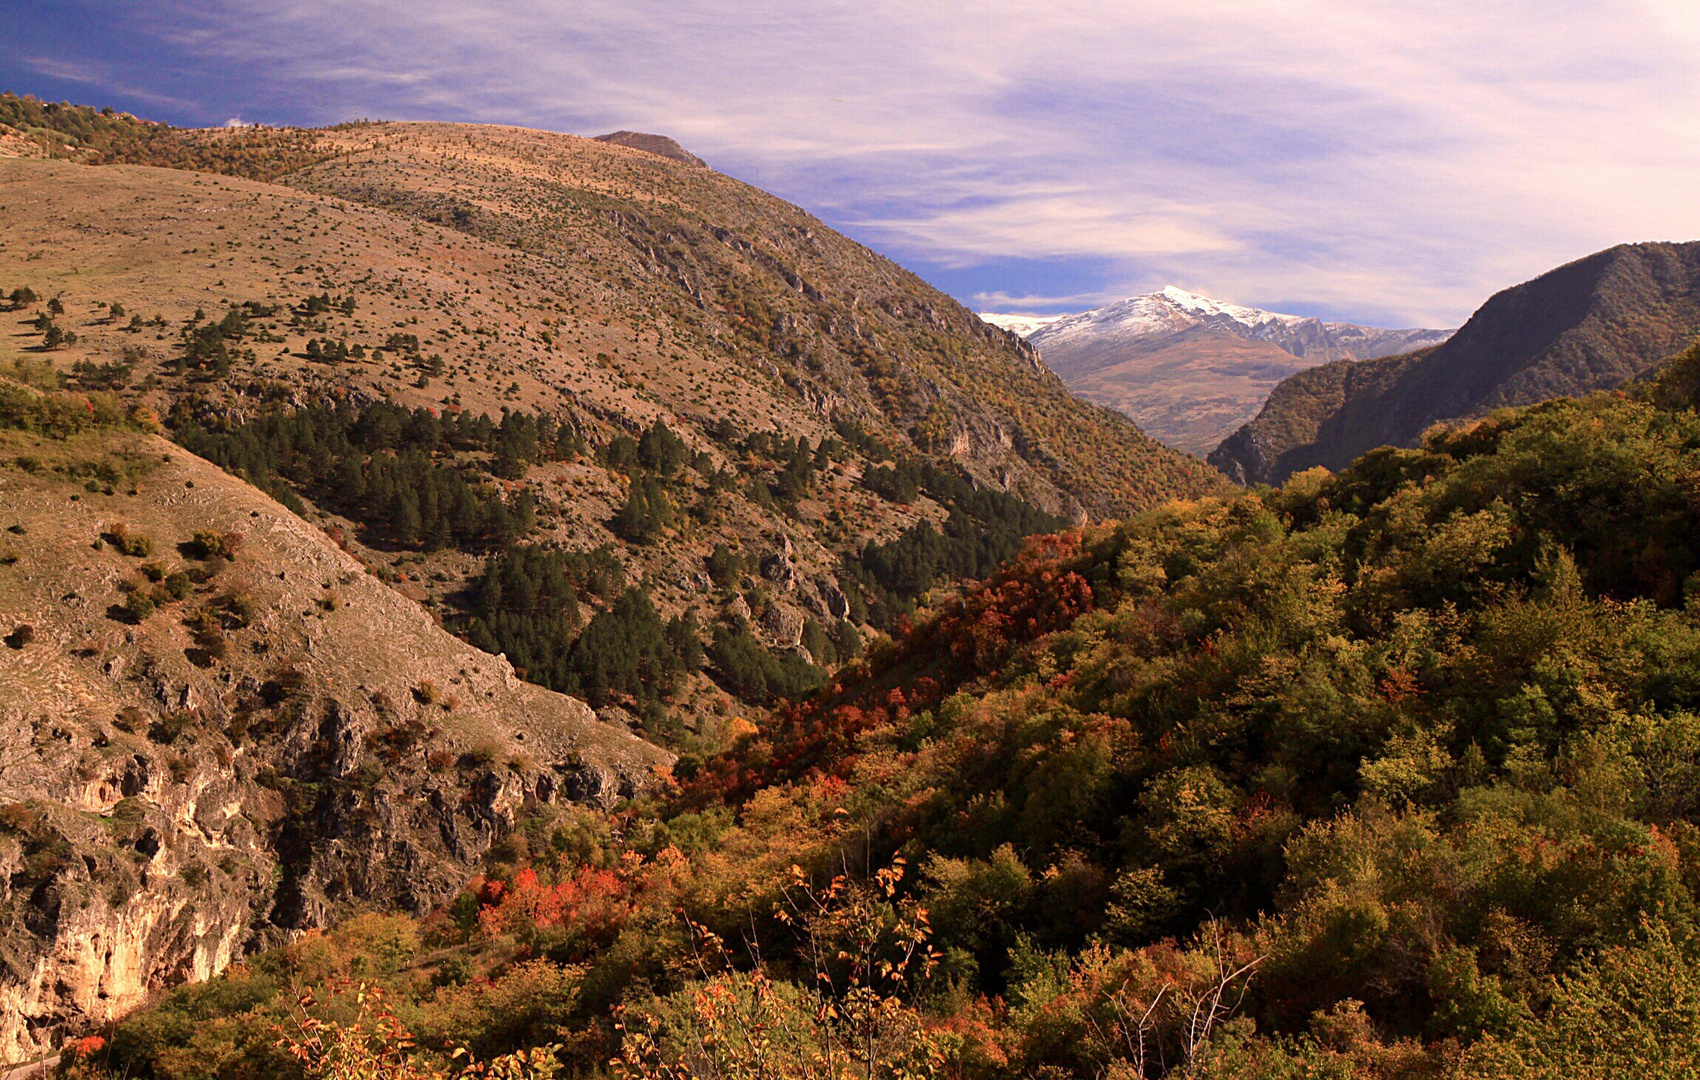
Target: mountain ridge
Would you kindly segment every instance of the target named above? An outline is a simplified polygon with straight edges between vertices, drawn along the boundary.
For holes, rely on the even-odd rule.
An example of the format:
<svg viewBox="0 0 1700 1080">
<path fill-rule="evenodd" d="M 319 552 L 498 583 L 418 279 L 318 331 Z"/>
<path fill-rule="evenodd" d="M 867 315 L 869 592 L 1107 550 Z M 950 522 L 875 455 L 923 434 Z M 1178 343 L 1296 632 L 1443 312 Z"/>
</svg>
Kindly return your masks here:
<svg viewBox="0 0 1700 1080">
<path fill-rule="evenodd" d="M 1335 470 L 1378 445 L 1410 446 L 1433 424 L 1478 418 L 1498 408 L 1616 387 L 1648 371 L 1686 345 L 1700 330 L 1700 242 L 1617 245 L 1578 259 L 1491 296 L 1450 340 L 1425 351 L 1297 372 L 1269 398 L 1259 415 L 1226 439 L 1209 459 L 1238 482 L 1271 482 L 1318 464 Z"/>
</svg>

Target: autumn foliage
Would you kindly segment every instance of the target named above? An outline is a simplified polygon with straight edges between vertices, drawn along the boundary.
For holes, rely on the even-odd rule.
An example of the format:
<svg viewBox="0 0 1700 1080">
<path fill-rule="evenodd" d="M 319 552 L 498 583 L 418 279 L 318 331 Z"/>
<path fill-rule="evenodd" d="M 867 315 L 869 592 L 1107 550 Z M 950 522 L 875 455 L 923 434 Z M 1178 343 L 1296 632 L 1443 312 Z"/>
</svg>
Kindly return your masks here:
<svg viewBox="0 0 1700 1080">
<path fill-rule="evenodd" d="M 1343 1077 L 1682 1076 L 1700 1053 L 1700 496 L 1700 415 L 1612 396 L 1549 404 L 1432 434 L 1421 449 L 1376 451 L 1342 474 L 1302 473 L 1283 488 L 1167 505 L 1129 521 L 1036 541 L 1000 573 L 916 620 L 815 698 L 786 708 L 666 796 L 608 813 L 549 807 L 498 846 L 485 878 L 419 925 L 385 976 L 435 1040 L 454 1034 L 482 1055 L 554 1042 L 572 1070 L 642 1077 Z M 190 1005 L 215 1016 L 183 1039 L 235 1031 L 282 996 L 282 975 L 264 992 L 249 974 L 183 990 L 113 1031 L 109 1059 L 135 1076 L 246 1075 L 260 1054 L 235 1048 L 198 1073 L 178 1066 L 163 1031 Z M 304 943 L 254 964 L 307 971 Z M 330 950 L 366 926 L 335 930 L 311 949 Z"/>
</svg>

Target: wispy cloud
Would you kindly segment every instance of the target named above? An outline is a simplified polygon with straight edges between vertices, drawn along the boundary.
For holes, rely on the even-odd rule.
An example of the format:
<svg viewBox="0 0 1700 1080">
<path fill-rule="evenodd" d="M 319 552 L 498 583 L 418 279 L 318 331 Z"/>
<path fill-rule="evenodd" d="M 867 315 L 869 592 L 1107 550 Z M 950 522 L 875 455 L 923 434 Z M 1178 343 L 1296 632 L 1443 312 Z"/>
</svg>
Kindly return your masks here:
<svg viewBox="0 0 1700 1080">
<path fill-rule="evenodd" d="M 119 20 L 171 60 L 151 67 L 62 46 L 63 79 L 102 85 L 102 69 L 161 94 L 193 86 L 209 118 L 237 114 L 270 121 L 330 121 L 354 115 L 494 120 L 591 133 L 621 127 L 666 131 L 721 168 L 787 196 L 970 296 L 1029 299 L 1042 310 L 1176 282 L 1224 298 L 1404 324 L 1454 324 L 1491 291 L 1616 241 L 1700 236 L 1700 201 L 1691 196 L 1700 154 L 1700 11 L 1691 0 L 1431 0 L 993 1 L 967 6 L 835 0 L 412 0 L 142 0 Z M 1066 288 L 1022 277 L 1043 263 L 1077 267 Z"/>
<path fill-rule="evenodd" d="M 37 73 L 72 82 L 88 84 L 98 84 L 105 81 L 103 75 L 93 65 L 44 56 L 23 56 L 20 61 L 30 70 Z"/>
<path fill-rule="evenodd" d="M 194 108 L 196 103 L 183 98 L 131 83 L 128 79 L 114 74 L 108 65 L 98 62 L 81 62 L 58 57 L 28 54 L 7 56 L 0 49 L 0 70 L 8 58 L 20 69 L 38 75 L 84 87 L 98 88 L 109 93 L 116 92 L 136 101 L 163 108 L 177 109 Z"/>
</svg>

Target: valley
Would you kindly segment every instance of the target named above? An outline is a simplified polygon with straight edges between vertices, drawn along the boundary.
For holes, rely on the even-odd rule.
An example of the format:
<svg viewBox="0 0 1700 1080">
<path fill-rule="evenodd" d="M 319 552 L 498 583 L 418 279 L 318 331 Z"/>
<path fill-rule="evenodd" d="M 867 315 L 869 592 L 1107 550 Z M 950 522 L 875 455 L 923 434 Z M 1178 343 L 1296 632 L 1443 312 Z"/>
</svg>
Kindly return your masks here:
<svg viewBox="0 0 1700 1080">
<path fill-rule="evenodd" d="M 1330 361 L 1370 359 L 1437 345 L 1451 335 L 1447 330 L 1383 330 L 1226 304 L 1170 286 L 1160 292 L 1131 298 L 1084 313 L 1038 319 L 990 314 L 981 317 L 1021 334 L 1078 396 L 1129 415 L 1145 431 L 1166 444 L 1200 457 L 1210 454 L 1223 439 L 1255 416 L 1273 390 L 1286 377 Z"/>
<path fill-rule="evenodd" d="M 777 1080 L 1366 1077 L 1372 1080 L 1683 1075 L 1699 1054 L 1700 949 L 1700 315 L 1693 243 L 1621 245 L 1492 296 L 1460 330 L 1380 330 L 1222 303 L 1175 287 L 1068 317 L 979 315 L 790 203 L 720 173 L 670 137 L 621 129 L 595 139 L 493 124 L 361 121 L 320 128 L 180 129 L 119 113 L 0 95 L 0 1059 L 72 1080 L 470 1080 L 474 1077 Z"/>
</svg>

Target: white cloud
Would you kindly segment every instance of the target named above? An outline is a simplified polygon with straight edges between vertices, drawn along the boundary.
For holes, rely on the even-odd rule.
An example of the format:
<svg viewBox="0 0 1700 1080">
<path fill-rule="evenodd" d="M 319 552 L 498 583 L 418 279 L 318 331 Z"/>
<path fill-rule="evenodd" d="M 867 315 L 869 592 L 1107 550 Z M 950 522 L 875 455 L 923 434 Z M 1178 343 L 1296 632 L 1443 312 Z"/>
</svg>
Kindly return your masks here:
<svg viewBox="0 0 1700 1080">
<path fill-rule="evenodd" d="M 1691 196 L 1700 154 L 1700 20 L 1694 0 L 1171 0 L 992 0 L 975 6 L 834 0 L 413 0 L 202 0 L 149 23 L 182 46 L 252 74 L 279 95 L 295 90 L 319 103 L 326 121 L 352 115 L 484 119 L 593 132 L 623 127 L 667 132 L 715 164 L 845 223 L 898 256 L 953 268 L 985 260 L 1092 260 L 1105 266 L 1107 294 L 1177 282 L 1247 304 L 1286 300 L 1426 325 L 1455 322 L 1493 290 L 1619 240 L 1700 237 L 1700 200 Z"/>
<path fill-rule="evenodd" d="M 26 56 L 21 59 L 24 66 L 37 73 L 72 82 L 87 84 L 98 84 L 104 80 L 103 73 L 93 65 L 63 60 L 58 58 L 42 56 Z"/>
</svg>

